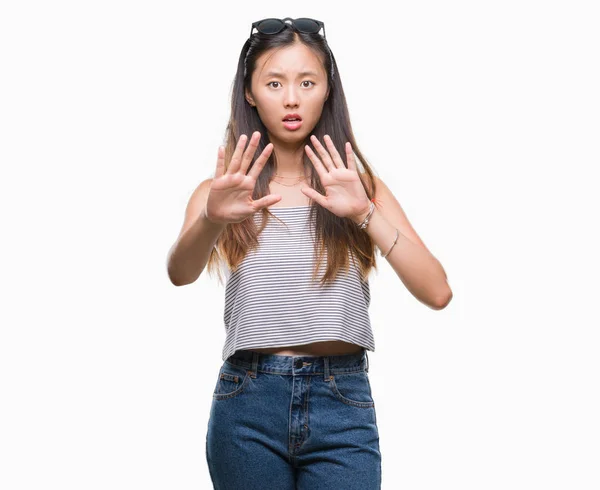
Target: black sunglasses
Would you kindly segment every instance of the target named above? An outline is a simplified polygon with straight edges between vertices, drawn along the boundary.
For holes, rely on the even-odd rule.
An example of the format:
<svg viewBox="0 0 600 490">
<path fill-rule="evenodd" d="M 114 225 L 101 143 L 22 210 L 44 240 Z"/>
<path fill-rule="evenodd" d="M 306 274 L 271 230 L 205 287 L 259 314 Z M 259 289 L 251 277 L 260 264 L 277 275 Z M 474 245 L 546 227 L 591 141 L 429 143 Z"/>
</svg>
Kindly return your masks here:
<svg viewBox="0 0 600 490">
<path fill-rule="evenodd" d="M 250 36 L 252 36 L 253 29 L 256 28 L 261 34 L 275 34 L 283 30 L 288 25 L 287 20 L 291 20 L 291 25 L 298 31 L 304 33 L 318 33 L 322 27 L 323 31 L 323 37 L 326 39 L 324 23 L 318 20 L 307 18 L 302 18 L 294 19 L 287 17 L 283 19 L 269 18 L 254 22 L 252 24 Z"/>
</svg>

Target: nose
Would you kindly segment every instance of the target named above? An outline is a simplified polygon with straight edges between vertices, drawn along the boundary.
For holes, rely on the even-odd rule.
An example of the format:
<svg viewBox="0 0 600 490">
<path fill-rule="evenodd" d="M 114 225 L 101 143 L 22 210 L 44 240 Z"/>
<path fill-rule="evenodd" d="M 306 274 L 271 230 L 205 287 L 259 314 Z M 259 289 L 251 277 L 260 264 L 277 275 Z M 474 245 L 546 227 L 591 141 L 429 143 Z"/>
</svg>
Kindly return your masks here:
<svg viewBox="0 0 600 490">
<path fill-rule="evenodd" d="M 293 86 L 291 83 L 284 92 L 284 103 L 286 107 L 297 107 L 299 103 L 299 97 L 297 92 L 298 88 Z"/>
</svg>

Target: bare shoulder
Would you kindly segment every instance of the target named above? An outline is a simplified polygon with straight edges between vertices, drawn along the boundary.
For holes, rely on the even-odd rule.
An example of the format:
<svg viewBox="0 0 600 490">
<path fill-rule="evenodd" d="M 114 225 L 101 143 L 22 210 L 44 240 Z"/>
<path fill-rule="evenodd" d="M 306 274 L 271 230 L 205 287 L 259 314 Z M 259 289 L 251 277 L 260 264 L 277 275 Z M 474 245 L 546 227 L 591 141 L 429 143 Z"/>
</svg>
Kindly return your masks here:
<svg viewBox="0 0 600 490">
<path fill-rule="evenodd" d="M 212 178 L 208 178 L 201 182 L 192 193 L 187 204 L 183 225 L 179 235 L 180 237 L 193 224 L 204 210 L 212 181 Z"/>
<path fill-rule="evenodd" d="M 377 209 L 385 219 L 405 236 L 414 243 L 419 245 L 429 251 L 409 221 L 400 203 L 389 187 L 385 184 L 383 180 L 374 175 L 376 188 L 375 195 Z"/>
</svg>

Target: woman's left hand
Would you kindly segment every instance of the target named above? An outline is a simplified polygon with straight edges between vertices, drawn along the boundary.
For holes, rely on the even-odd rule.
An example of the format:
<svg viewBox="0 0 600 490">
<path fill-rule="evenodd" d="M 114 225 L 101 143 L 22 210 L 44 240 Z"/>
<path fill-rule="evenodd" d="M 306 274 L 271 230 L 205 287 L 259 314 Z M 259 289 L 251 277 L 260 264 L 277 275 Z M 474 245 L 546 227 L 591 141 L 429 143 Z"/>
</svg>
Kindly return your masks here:
<svg viewBox="0 0 600 490">
<path fill-rule="evenodd" d="M 321 158 L 319 158 L 307 144 L 305 150 L 320 178 L 321 183 L 325 190 L 325 197 L 309 186 L 304 186 L 301 190 L 304 194 L 339 217 L 347 217 L 359 223 L 369 211 L 370 201 L 366 193 L 358 172 L 351 145 L 348 141 L 345 145 L 348 169 L 344 164 L 330 137 L 325 134 L 324 139 L 327 149 L 321 145 L 317 138 L 313 135 L 311 140 Z"/>
</svg>

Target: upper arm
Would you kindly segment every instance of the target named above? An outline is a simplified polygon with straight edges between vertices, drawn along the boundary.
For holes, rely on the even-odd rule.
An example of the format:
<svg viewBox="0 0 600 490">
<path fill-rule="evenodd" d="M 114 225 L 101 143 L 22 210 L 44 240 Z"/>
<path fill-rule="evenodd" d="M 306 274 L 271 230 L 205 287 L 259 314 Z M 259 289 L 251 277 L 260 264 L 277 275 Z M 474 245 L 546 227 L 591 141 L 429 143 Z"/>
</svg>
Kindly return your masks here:
<svg viewBox="0 0 600 490">
<path fill-rule="evenodd" d="M 209 178 L 201 182 L 193 192 L 189 199 L 186 209 L 185 214 L 184 222 L 181 230 L 179 236 L 180 237 L 190 228 L 204 210 L 211 184 L 213 179 Z"/>
<path fill-rule="evenodd" d="M 375 176 L 376 186 L 375 197 L 377 205 L 377 209 L 386 220 L 397 229 L 412 242 L 421 246 L 429 252 L 427 248 L 410 223 L 400 204 L 386 184 L 379 178 Z"/>
</svg>

